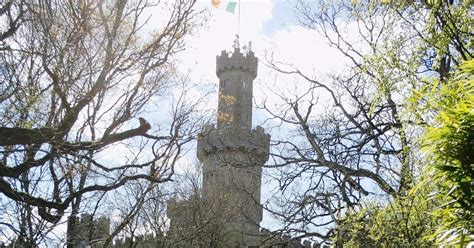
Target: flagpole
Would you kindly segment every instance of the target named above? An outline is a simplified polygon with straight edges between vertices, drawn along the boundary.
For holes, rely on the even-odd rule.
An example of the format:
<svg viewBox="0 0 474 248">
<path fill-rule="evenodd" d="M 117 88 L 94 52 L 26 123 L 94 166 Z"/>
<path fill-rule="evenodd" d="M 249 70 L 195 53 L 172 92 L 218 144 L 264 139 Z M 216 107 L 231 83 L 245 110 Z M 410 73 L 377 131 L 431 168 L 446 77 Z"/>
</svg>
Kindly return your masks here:
<svg viewBox="0 0 474 248">
<path fill-rule="evenodd" d="M 240 21 L 241 5 L 241 1 L 239 0 L 238 5 L 239 6 L 238 13 L 238 36 L 240 39 Z"/>
</svg>

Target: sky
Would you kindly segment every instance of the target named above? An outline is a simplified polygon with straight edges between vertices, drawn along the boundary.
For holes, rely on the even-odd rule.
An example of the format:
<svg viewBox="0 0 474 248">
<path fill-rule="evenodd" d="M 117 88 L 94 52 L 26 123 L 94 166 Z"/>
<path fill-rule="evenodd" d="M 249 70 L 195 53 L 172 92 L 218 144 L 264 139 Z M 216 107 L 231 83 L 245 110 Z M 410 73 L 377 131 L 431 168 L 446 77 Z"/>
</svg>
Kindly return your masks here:
<svg viewBox="0 0 474 248">
<path fill-rule="evenodd" d="M 304 69 L 318 68 L 319 71 L 327 72 L 336 67 L 340 60 L 335 54 L 335 50 L 329 47 L 323 39 L 316 32 L 302 28 L 298 25 L 293 9 L 293 0 L 240 0 L 240 30 L 238 30 L 238 6 L 235 14 L 227 12 L 223 9 L 212 8 L 211 0 L 199 0 L 198 7 L 207 9 L 211 16 L 207 26 L 190 39 L 190 47 L 179 56 L 188 66 L 193 68 L 193 77 L 217 81 L 215 74 L 215 56 L 225 49 L 230 51 L 235 35 L 239 32 L 241 46 L 251 41 L 253 50 L 262 62 L 267 52 L 275 52 L 281 60 L 289 61 Z M 258 81 L 265 74 L 259 73 Z M 264 69 L 262 63 L 258 69 Z"/>
</svg>

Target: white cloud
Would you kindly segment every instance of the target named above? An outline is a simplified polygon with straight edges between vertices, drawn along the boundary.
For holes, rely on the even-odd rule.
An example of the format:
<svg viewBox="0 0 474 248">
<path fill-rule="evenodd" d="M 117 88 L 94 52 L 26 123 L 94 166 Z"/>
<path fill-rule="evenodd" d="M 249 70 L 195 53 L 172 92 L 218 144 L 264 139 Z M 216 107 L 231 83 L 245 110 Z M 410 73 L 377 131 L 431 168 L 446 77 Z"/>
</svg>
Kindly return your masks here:
<svg viewBox="0 0 474 248">
<path fill-rule="evenodd" d="M 207 81 L 217 82 L 217 78 L 215 75 L 215 57 L 223 50 L 230 50 L 238 30 L 238 12 L 232 14 L 220 9 L 211 8 L 210 0 L 207 2 L 200 2 L 200 7 L 206 8 L 209 12 L 211 16 L 209 22 L 207 23 L 208 27 L 200 31 L 198 35 L 190 39 L 187 50 L 181 54 L 179 58 L 182 62 L 182 66 L 181 70 L 190 70 L 192 78 L 198 81 Z M 260 36 L 263 23 L 267 20 L 271 18 L 271 2 L 263 0 L 256 0 L 252 1 L 241 1 L 240 14 L 240 41 L 256 40 Z"/>
<path fill-rule="evenodd" d="M 281 1 L 277 0 L 273 2 L 260 0 L 248 1 L 242 0 L 241 5 L 240 41 L 242 46 L 251 40 L 253 49 L 261 62 L 265 60 L 265 55 L 273 52 L 276 60 L 295 65 L 301 70 L 311 75 L 323 75 L 341 67 L 344 61 L 343 57 L 333 48 L 332 49 L 317 32 L 294 25 L 273 25 L 270 34 L 263 29 L 268 28 L 268 23 L 274 23 L 279 17 L 271 14 L 278 14 L 282 11 L 272 11 L 276 5 L 282 5 Z M 209 9 L 211 16 L 207 30 L 201 30 L 198 35 L 190 39 L 189 48 L 180 55 L 180 70 L 190 72 L 191 81 L 197 82 L 210 83 L 217 93 L 218 79 L 215 74 L 216 56 L 223 50 L 231 50 L 237 31 L 238 13 L 233 14 L 211 7 L 210 2 L 201 1 L 200 6 Z M 259 74 L 254 84 L 254 96 L 257 100 L 262 99 L 266 85 L 271 85 L 276 80 L 271 76 L 272 71 L 265 67 L 263 63 L 259 63 Z M 278 77 L 276 88 L 288 91 L 287 87 L 293 86 L 293 78 Z M 299 88 L 304 88 L 302 82 Z M 288 10 L 287 15 L 292 14 Z M 292 19 L 286 17 L 283 19 Z"/>
</svg>

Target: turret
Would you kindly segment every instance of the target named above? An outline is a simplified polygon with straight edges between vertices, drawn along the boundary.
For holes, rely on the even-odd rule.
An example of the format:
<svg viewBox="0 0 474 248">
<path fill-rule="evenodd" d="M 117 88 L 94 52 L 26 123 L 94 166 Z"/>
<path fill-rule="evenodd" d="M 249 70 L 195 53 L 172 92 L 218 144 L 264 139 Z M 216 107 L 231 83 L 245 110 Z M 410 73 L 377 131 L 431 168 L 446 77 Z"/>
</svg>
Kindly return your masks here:
<svg viewBox="0 0 474 248">
<path fill-rule="evenodd" d="M 217 124 L 218 127 L 230 126 L 234 128 L 247 130 L 251 129 L 252 119 L 252 102 L 253 80 L 257 77 L 258 61 L 251 50 L 246 53 L 241 53 L 240 48 L 235 48 L 233 52 L 230 54 L 223 50 L 221 55 L 216 58 L 216 74 L 220 80 L 219 85 L 218 119 Z"/>
</svg>

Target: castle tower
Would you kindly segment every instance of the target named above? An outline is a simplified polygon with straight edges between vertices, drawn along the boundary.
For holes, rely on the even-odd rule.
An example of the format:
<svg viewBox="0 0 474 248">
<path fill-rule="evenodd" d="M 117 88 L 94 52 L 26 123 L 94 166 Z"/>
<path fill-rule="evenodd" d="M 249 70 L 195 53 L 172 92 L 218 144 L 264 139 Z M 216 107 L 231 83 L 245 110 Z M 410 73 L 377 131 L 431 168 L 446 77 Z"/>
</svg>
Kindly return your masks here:
<svg viewBox="0 0 474 248">
<path fill-rule="evenodd" d="M 260 198 L 262 166 L 268 160 L 270 136 L 264 132 L 263 128 L 259 126 L 252 130 L 252 101 L 253 81 L 257 74 L 258 61 L 251 50 L 243 53 L 236 46 L 232 54 L 222 51 L 221 55 L 217 56 L 217 62 L 216 73 L 219 79 L 219 92 L 217 126 L 208 126 L 198 139 L 197 150 L 198 159 L 203 163 L 203 198 L 207 203 L 209 218 L 213 218 L 212 213 L 222 216 L 214 219 L 221 219 L 224 231 L 229 235 L 225 238 L 234 246 L 241 247 L 257 246 L 260 242 L 258 234 L 259 224 L 262 219 L 262 210 L 259 204 Z"/>
</svg>

